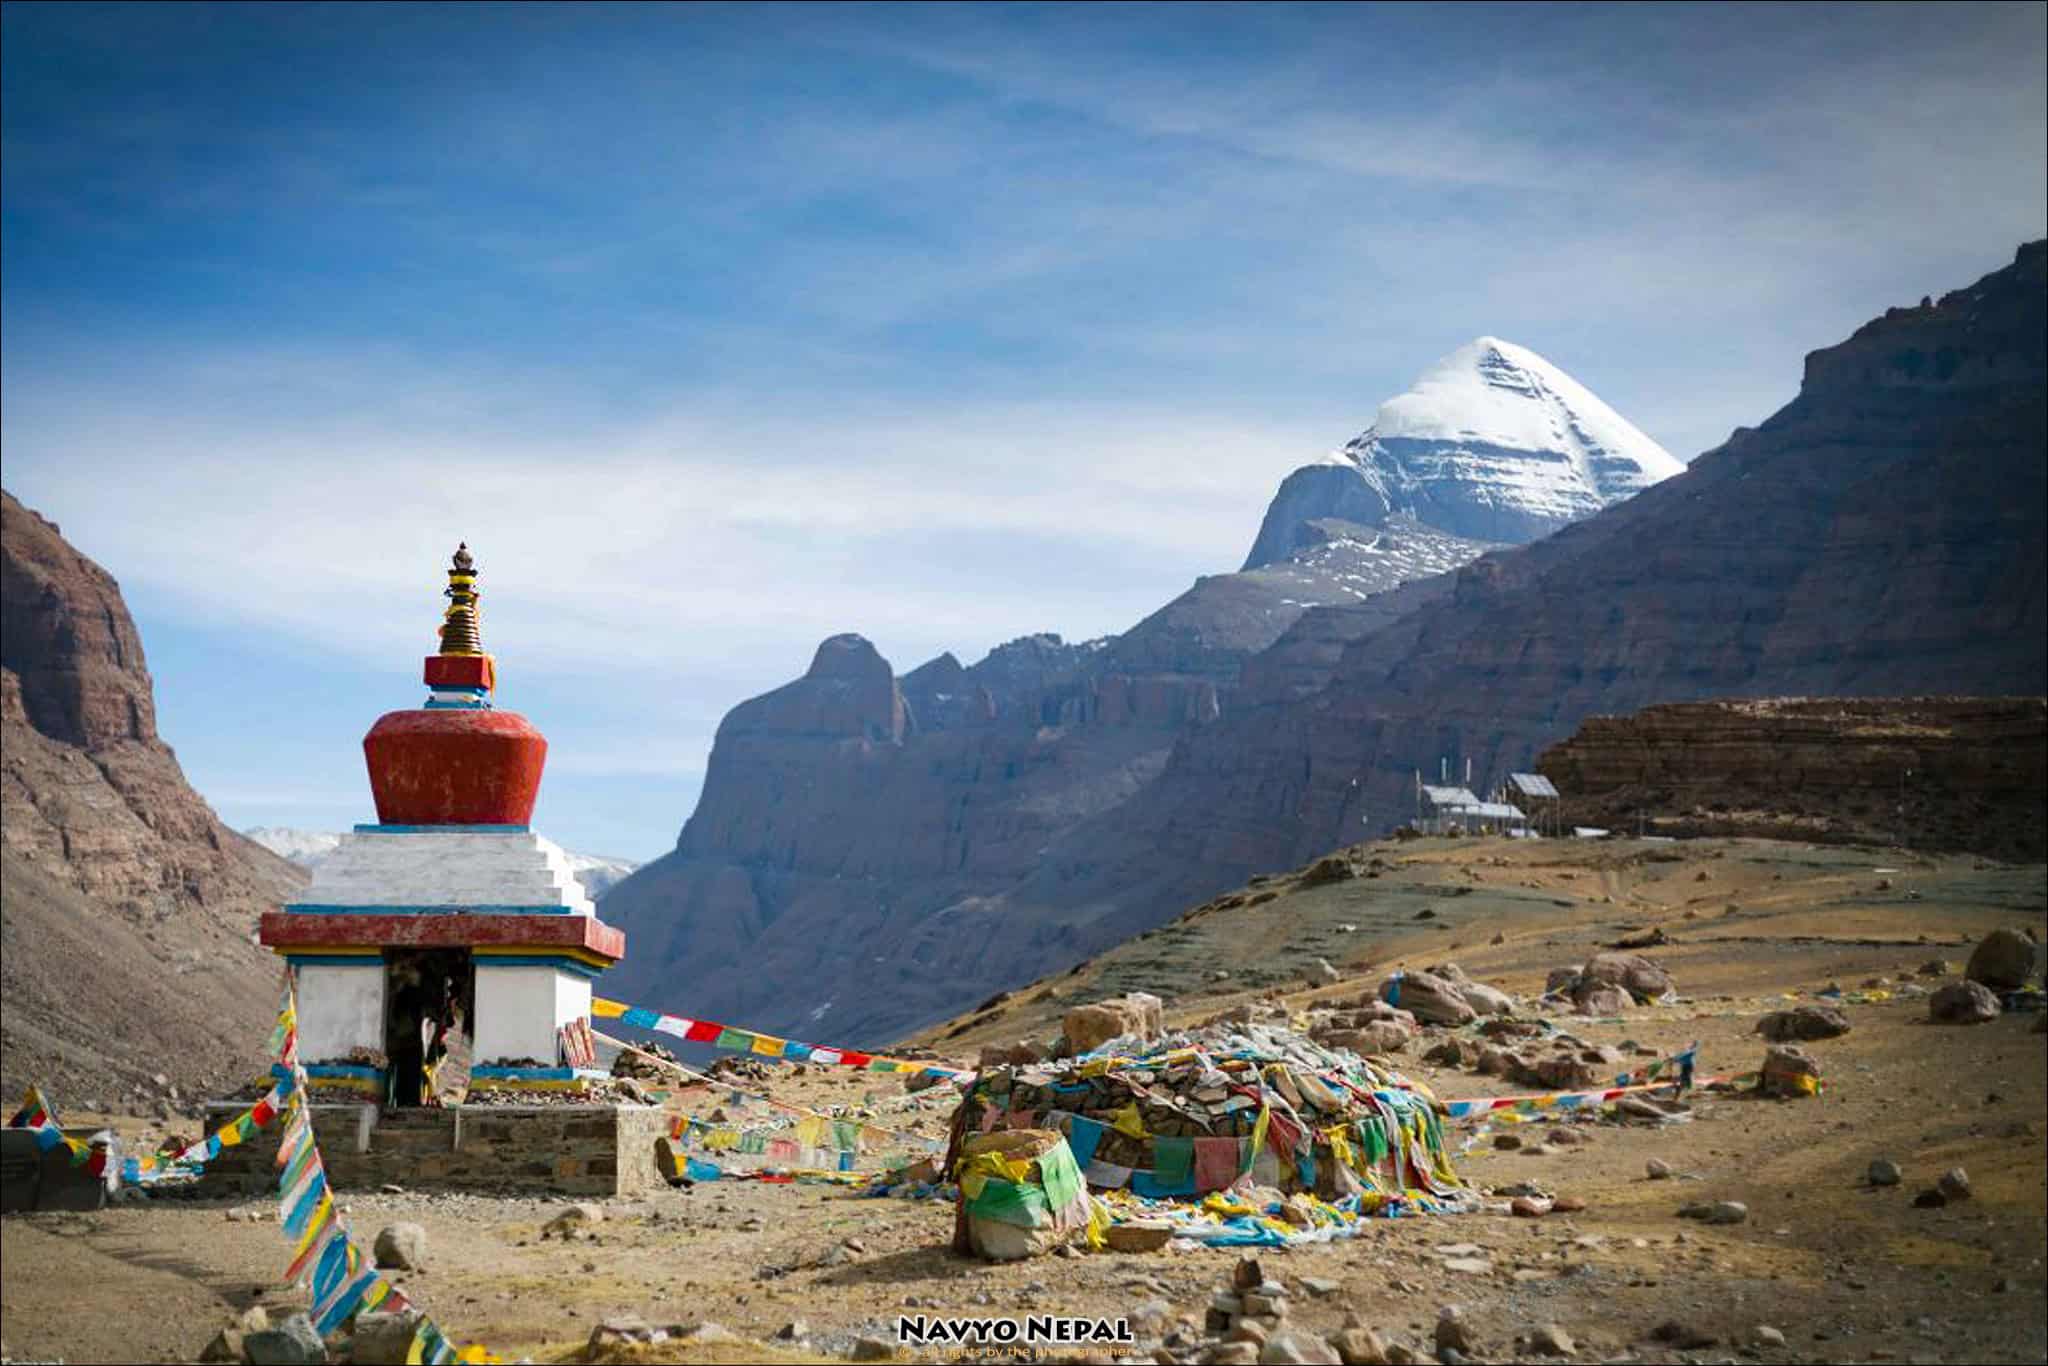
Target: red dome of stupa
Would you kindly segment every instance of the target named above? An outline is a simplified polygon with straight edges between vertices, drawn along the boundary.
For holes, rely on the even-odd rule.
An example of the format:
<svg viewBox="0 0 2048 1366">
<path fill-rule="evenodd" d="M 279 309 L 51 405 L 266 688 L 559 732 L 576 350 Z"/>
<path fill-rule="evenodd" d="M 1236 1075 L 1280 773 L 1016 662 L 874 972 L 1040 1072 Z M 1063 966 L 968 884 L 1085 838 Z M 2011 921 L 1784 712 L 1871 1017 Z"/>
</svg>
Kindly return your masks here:
<svg viewBox="0 0 2048 1366">
<path fill-rule="evenodd" d="M 536 800 L 547 749 L 545 738 L 522 716 L 492 708 L 496 663 L 482 648 L 475 566 L 465 544 L 455 552 L 446 595 L 450 600 L 440 632 L 440 652 L 425 659 L 424 680 L 431 691 L 423 708 L 390 712 L 379 718 L 362 741 L 379 822 L 388 826 L 527 825 Z"/>
</svg>

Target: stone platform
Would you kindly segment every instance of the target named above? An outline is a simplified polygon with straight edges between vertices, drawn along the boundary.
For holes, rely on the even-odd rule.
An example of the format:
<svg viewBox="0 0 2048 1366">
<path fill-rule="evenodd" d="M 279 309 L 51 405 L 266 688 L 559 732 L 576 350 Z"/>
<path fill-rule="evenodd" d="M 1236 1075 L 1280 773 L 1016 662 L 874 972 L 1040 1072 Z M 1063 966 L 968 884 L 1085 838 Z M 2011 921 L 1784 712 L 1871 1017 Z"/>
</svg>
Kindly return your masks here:
<svg viewBox="0 0 2048 1366">
<path fill-rule="evenodd" d="M 630 1105 L 453 1106 L 434 1109 L 383 1110 L 370 1104 L 313 1104 L 309 1110 L 329 1183 L 336 1189 L 375 1189 L 389 1182 L 411 1188 L 606 1197 L 636 1195 L 665 1185 L 656 1164 L 656 1141 L 668 1132 L 669 1116 L 657 1107 Z M 203 1180 L 209 1189 L 255 1194 L 275 1191 L 278 1129 L 276 1124 L 242 1144 L 225 1150 L 209 1165 Z M 207 1105 L 209 1130 L 247 1108 L 246 1102 L 218 1102 Z"/>
</svg>

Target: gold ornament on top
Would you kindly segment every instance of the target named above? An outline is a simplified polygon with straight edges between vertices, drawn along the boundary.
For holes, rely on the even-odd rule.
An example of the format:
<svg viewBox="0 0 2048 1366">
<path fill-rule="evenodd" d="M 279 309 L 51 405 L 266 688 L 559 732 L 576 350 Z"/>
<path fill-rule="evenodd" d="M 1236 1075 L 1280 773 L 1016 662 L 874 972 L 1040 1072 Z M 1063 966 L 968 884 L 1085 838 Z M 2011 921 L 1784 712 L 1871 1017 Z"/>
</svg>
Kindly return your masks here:
<svg viewBox="0 0 2048 1366">
<path fill-rule="evenodd" d="M 446 655 L 479 655 L 484 653 L 481 640 L 479 591 L 476 586 L 476 571 L 473 559 L 464 541 L 454 553 L 448 575 L 449 584 L 444 595 L 450 600 L 440 631 L 440 653 Z"/>
</svg>

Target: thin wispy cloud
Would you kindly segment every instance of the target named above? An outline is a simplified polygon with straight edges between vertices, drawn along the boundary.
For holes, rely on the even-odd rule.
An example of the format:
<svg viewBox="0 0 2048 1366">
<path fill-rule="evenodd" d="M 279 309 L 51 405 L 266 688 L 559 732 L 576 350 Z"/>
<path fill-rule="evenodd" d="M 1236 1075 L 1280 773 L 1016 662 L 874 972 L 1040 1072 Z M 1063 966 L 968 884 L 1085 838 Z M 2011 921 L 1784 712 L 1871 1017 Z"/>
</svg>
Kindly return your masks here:
<svg viewBox="0 0 2048 1366">
<path fill-rule="evenodd" d="M 1481 332 L 1514 338 L 1559 363 L 1684 458 L 1792 397 L 1802 358 L 1883 307 L 1970 281 L 2044 228 L 2043 11 L 2040 6 L 1783 6 L 361 7 L 7 7 L 4 20 L 4 403 L 7 485 L 123 579 L 158 667 L 166 729 L 196 781 L 238 824 L 265 822 L 287 794 L 330 793 L 328 824 L 364 814 L 354 739 L 382 707 L 408 705 L 448 544 L 467 535 L 487 566 L 488 624 L 516 698 L 555 738 L 544 816 L 572 843 L 646 856 L 674 837 L 723 711 L 802 670 L 820 636 L 861 629 L 901 668 L 1044 628 L 1082 637 L 1123 629 L 1203 574 L 1236 565 L 1280 476 L 1348 438 L 1433 359 Z M 221 703 L 282 655 L 321 691 L 292 708 L 265 699 L 224 720 Z"/>
</svg>

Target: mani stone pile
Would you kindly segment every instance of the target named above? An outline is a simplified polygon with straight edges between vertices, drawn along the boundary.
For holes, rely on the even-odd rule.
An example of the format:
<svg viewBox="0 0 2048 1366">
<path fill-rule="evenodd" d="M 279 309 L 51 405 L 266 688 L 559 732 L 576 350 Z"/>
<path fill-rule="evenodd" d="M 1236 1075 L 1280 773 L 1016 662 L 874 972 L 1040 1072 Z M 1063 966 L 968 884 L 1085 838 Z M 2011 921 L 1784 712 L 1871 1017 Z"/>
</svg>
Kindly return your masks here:
<svg viewBox="0 0 2048 1366">
<path fill-rule="evenodd" d="M 1088 1055 L 1058 1061 L 983 1068 L 953 1118 L 956 1137 L 1003 1128 L 1044 1128 L 1065 1134 L 1090 1185 L 1159 1198 L 1186 1198 L 1222 1189 L 1247 1172 L 1261 1185 L 1337 1199 L 1353 1194 L 1448 1193 L 1458 1186 L 1444 1145 L 1440 1106 L 1426 1089 L 1348 1050 L 1327 1047 L 1284 1027 L 1249 1022 L 1208 1025 L 1145 1045 L 1130 1036 L 1107 1042 Z"/>
</svg>

